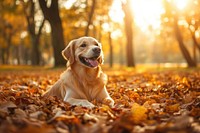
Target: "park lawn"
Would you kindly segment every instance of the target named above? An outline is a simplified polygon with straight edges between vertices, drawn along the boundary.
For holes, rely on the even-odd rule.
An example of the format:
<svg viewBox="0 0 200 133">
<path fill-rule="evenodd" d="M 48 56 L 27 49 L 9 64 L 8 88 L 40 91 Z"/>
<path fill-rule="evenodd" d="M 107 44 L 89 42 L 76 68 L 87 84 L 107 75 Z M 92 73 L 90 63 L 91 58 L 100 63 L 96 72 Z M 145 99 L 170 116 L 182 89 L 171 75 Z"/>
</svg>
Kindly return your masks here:
<svg viewBox="0 0 200 133">
<path fill-rule="evenodd" d="M 9 132 L 31 133 L 38 132 L 52 133 L 57 132 L 62 133 L 67 132 L 80 133 L 120 133 L 124 132 L 145 133 L 149 133 L 153 132 L 160 133 L 170 133 L 174 132 L 179 133 L 196 133 L 200 132 L 200 69 L 194 69 L 176 68 L 170 69 L 157 68 L 145 69 L 133 68 L 110 69 L 106 67 L 104 69 L 108 75 L 109 79 L 107 86 L 108 91 L 115 102 L 115 106 L 111 108 L 96 101 L 92 101 L 97 107 L 90 109 L 78 106 L 72 106 L 55 97 L 45 98 L 40 97 L 47 87 L 53 84 L 58 79 L 64 68 L 58 68 L 54 69 L 38 67 L 11 67 L 0 67 L 0 133 Z"/>
</svg>

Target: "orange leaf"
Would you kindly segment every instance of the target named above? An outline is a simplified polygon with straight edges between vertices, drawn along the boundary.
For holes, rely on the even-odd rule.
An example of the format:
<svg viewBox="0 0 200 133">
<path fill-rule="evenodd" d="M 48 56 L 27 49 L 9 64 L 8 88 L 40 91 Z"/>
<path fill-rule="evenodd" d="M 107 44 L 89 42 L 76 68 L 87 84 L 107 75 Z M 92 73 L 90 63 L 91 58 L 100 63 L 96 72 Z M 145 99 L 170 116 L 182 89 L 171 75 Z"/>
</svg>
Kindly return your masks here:
<svg viewBox="0 0 200 133">
<path fill-rule="evenodd" d="M 140 105 L 136 103 L 135 102 L 132 106 L 131 110 L 132 116 L 132 120 L 133 118 L 134 123 L 138 124 L 139 123 L 142 121 L 146 120 L 147 118 L 147 113 L 146 115 L 147 109 L 145 107 Z"/>
</svg>

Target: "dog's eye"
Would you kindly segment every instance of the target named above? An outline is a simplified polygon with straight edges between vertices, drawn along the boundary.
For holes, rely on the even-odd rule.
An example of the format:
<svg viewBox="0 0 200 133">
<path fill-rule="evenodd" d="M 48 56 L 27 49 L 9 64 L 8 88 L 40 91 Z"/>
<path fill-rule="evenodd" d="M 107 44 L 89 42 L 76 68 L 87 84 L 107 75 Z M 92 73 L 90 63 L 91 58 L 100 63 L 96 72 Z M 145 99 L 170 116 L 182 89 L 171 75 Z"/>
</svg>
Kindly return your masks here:
<svg viewBox="0 0 200 133">
<path fill-rule="evenodd" d="M 96 42 L 95 46 L 99 46 Z"/>
<path fill-rule="evenodd" d="M 86 47 L 86 44 L 84 43 L 79 46 L 81 47 Z"/>
</svg>

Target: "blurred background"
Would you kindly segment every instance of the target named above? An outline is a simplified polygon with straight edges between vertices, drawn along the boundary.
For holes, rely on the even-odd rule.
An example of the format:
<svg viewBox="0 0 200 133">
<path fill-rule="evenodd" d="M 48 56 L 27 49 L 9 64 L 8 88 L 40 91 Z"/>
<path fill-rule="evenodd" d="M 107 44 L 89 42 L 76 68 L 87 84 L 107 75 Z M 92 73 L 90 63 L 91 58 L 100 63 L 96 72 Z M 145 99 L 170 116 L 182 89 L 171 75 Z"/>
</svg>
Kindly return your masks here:
<svg viewBox="0 0 200 133">
<path fill-rule="evenodd" d="M 61 52 L 70 40 L 83 36 L 90 36 L 94 37 L 102 43 L 105 57 L 105 64 L 110 67 L 117 66 L 125 66 L 134 67 L 138 65 L 174 66 L 180 66 L 197 67 L 200 60 L 200 0 L 0 0 L 0 65 L 22 65 L 45 66 L 64 66 L 66 62 L 61 55 Z"/>
</svg>

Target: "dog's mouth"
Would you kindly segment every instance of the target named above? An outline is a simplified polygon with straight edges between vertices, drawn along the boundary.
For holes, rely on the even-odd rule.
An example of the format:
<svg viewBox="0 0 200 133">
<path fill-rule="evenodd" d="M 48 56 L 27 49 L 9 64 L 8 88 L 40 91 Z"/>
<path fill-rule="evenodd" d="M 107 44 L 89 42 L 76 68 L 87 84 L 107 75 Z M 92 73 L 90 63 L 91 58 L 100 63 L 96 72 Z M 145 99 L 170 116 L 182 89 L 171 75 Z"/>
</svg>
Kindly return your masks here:
<svg viewBox="0 0 200 133">
<path fill-rule="evenodd" d="M 87 57 L 80 56 L 79 58 L 81 62 L 82 63 L 87 66 L 90 67 L 95 68 L 93 67 L 97 67 L 99 63 L 97 59 L 99 58 L 99 56 L 97 57 L 85 58 Z"/>
</svg>

